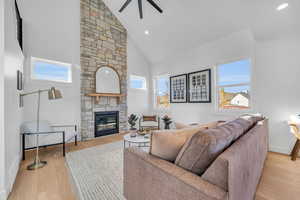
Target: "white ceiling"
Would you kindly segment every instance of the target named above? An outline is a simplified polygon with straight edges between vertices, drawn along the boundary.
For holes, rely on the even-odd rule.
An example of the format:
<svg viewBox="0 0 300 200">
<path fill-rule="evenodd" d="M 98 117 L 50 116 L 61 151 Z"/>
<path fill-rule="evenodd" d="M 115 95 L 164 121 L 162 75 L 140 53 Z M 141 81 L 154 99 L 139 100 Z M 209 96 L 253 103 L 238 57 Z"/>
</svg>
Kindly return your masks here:
<svg viewBox="0 0 300 200">
<path fill-rule="evenodd" d="M 300 0 L 188 0 L 154 0 L 164 11 L 163 15 L 159 13 L 145 0 L 143 0 L 144 16 L 143 20 L 139 19 L 137 0 L 132 0 L 132 3 L 121 13 L 117 12 L 126 0 L 103 0 L 106 4 L 113 12 L 127 29 L 130 36 L 148 59 L 152 63 L 156 63 L 161 61 L 166 57 L 194 46 L 209 42 L 243 29 L 249 29 L 253 32 L 255 39 L 260 40 L 292 32 L 299 31 L 300 27 Z M 287 2 L 291 5 L 286 9 L 280 12 L 276 10 L 277 5 Z M 148 36 L 144 34 L 144 30 L 149 30 L 150 34 Z"/>
</svg>

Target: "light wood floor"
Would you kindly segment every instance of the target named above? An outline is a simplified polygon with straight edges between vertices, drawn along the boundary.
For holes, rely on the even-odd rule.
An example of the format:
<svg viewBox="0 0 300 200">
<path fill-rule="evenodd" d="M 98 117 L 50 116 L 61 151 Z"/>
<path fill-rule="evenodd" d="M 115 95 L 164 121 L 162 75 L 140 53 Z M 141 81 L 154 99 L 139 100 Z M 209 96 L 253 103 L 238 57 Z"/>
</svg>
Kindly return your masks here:
<svg viewBox="0 0 300 200">
<path fill-rule="evenodd" d="M 9 200 L 75 200 L 75 196 L 73 195 L 64 158 L 61 152 L 61 147 L 57 146 L 41 150 L 41 159 L 48 161 L 48 165 L 45 167 L 36 171 L 30 171 L 26 170 L 26 166 L 31 162 L 35 152 L 26 152 L 27 159 L 23 163 L 22 161 L 12 193 L 10 195 Z M 300 159 L 293 163 L 288 156 L 273 153 L 269 153 L 265 166 L 263 174 L 256 196 L 256 200 L 300 200 Z M 94 146 L 118 141 L 122 139 L 122 135 L 115 135 L 78 143 L 80 144 L 76 147 L 72 144 L 67 146 L 67 151 L 74 151 Z"/>
</svg>

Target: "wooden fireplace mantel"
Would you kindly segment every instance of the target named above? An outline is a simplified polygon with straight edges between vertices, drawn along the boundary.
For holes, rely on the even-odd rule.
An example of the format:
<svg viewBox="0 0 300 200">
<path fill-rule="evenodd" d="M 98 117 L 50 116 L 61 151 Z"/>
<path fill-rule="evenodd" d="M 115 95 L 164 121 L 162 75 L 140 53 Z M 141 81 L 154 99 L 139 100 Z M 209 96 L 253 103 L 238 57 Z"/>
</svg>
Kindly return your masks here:
<svg viewBox="0 0 300 200">
<path fill-rule="evenodd" d="M 90 94 L 86 94 L 86 96 L 94 97 L 96 98 L 96 102 L 99 103 L 100 99 L 100 97 L 113 97 L 117 98 L 118 104 L 120 101 L 121 97 L 125 96 L 124 94 L 120 94 L 104 93 L 88 93 Z"/>
</svg>

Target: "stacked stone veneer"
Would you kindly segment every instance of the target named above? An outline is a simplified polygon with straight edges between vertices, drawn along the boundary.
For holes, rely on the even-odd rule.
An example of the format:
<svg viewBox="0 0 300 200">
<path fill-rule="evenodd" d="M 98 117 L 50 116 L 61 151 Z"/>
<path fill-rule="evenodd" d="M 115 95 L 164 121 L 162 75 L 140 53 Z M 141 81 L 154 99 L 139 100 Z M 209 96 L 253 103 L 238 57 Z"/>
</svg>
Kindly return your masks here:
<svg viewBox="0 0 300 200">
<path fill-rule="evenodd" d="M 102 0 L 81 0 L 81 63 L 81 133 L 82 139 L 94 138 L 94 112 L 103 111 L 119 111 L 120 131 L 123 131 L 127 129 L 127 101 L 126 97 L 127 89 L 127 54 L 126 50 L 127 44 L 127 31 L 118 20 L 106 6 Z M 121 84 L 121 93 L 126 95 L 124 96 L 118 105 L 116 98 L 101 97 L 99 103 L 97 103 L 95 98 L 86 96 L 89 93 L 95 93 L 95 74 L 98 68 L 103 66 L 113 67 L 119 73 Z"/>
</svg>

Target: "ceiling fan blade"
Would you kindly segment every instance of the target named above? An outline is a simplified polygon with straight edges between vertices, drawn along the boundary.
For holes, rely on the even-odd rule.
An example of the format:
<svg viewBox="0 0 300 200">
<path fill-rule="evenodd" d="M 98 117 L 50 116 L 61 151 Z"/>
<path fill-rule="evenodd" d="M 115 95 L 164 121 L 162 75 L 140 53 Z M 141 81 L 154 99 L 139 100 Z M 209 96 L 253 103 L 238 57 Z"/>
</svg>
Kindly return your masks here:
<svg viewBox="0 0 300 200">
<path fill-rule="evenodd" d="M 163 13 L 163 10 L 152 0 L 147 0 L 153 7 L 161 13 Z"/>
<path fill-rule="evenodd" d="M 140 18 L 143 19 L 143 13 L 142 4 L 142 0 L 138 0 L 138 4 L 139 10 Z"/>
<path fill-rule="evenodd" d="M 120 12 L 122 12 L 128 5 L 132 0 L 127 0 L 123 5 L 119 11 Z"/>
</svg>

